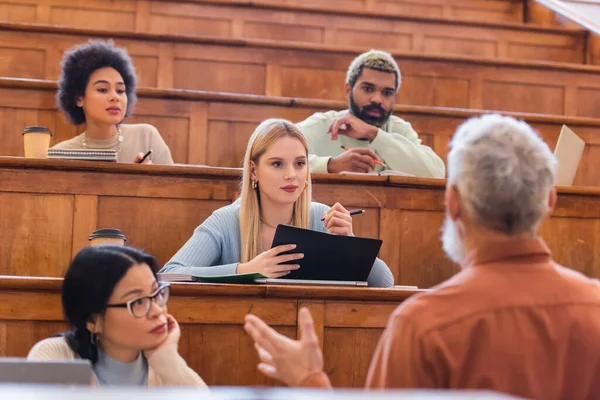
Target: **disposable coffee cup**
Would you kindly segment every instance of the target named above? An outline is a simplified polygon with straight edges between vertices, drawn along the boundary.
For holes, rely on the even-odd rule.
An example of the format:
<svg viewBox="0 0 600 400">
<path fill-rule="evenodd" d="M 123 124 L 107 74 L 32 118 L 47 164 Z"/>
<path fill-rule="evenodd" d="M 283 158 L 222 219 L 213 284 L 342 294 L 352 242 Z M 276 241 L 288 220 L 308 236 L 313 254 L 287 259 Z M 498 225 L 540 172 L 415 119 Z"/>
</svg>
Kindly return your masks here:
<svg viewBox="0 0 600 400">
<path fill-rule="evenodd" d="M 34 158 L 43 159 L 47 158 L 47 152 L 50 146 L 50 143 L 52 132 L 47 128 L 39 126 L 29 126 L 31 127 L 26 127 L 22 133 L 24 142 L 24 156 L 27 158 Z"/>
<path fill-rule="evenodd" d="M 118 229 L 112 229 L 99 229 L 93 232 L 88 238 L 90 242 L 91 246 L 108 245 L 117 245 L 124 246 L 127 239 L 125 235 Z"/>
</svg>

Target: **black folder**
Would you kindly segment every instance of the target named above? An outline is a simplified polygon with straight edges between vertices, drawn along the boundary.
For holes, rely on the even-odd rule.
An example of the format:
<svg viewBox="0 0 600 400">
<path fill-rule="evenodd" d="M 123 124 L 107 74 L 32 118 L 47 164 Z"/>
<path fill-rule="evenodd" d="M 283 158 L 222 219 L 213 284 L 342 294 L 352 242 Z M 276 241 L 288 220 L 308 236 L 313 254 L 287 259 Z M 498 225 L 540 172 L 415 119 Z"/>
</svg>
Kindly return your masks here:
<svg viewBox="0 0 600 400">
<path fill-rule="evenodd" d="M 336 235 L 284 225 L 278 225 L 275 234 L 272 247 L 288 244 L 294 244 L 298 246 L 293 250 L 280 254 L 303 253 L 305 258 L 285 263 L 300 265 L 300 269 L 290 272 L 284 279 L 324 280 L 337 281 L 366 281 L 382 244 L 382 240 Z"/>
</svg>

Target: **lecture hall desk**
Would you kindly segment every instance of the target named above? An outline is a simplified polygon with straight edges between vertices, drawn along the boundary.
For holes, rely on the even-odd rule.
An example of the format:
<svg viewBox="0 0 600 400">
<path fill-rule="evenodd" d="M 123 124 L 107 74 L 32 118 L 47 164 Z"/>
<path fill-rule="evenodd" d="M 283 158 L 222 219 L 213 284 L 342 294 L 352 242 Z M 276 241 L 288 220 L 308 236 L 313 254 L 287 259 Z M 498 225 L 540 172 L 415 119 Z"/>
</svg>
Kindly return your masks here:
<svg viewBox="0 0 600 400">
<path fill-rule="evenodd" d="M 35 342 L 65 328 L 60 307 L 60 280 L 72 256 L 86 244 L 89 233 L 99 227 L 118 227 L 128 235 L 128 244 L 146 249 L 164 263 L 185 242 L 192 232 L 214 209 L 230 203 L 238 194 L 240 170 L 234 169 L 188 166 L 125 165 L 0 157 L 0 275 L 13 275 L 0 278 L 0 355 L 23 356 Z M 255 372 L 256 358 L 249 339 L 242 331 L 243 315 L 253 311 L 287 335 L 295 337 L 298 306 L 306 305 L 314 312 L 324 351 L 327 370 L 336 386 L 357 387 L 363 383 L 374 348 L 391 311 L 414 291 L 355 288 L 303 288 L 299 287 L 177 284 L 169 309 L 183 325 L 181 351 L 186 359 L 209 383 L 222 385 L 273 384 Z M 368 212 L 355 219 L 355 234 L 384 239 L 380 256 L 392 268 L 398 284 L 428 288 L 451 276 L 459 269 L 444 257 L 439 241 L 439 229 L 443 219 L 443 180 L 390 177 L 362 177 L 314 175 L 314 200 L 329 204 L 339 201 L 350 208 L 365 208 Z M 551 248 L 557 261 L 594 277 L 599 277 L 595 250 L 599 245 L 600 189 L 585 187 L 559 188 L 559 200 L 553 218 L 543 225 L 542 234 Z"/>
<path fill-rule="evenodd" d="M 194 229 L 216 209 L 232 202 L 238 194 L 240 170 L 236 169 L 190 166 L 169 166 L 97 163 L 0 157 L 0 275 L 62 277 L 73 255 L 87 244 L 87 236 L 97 228 L 120 228 L 128 237 L 127 244 L 144 249 L 157 257 L 162 265 L 190 238 Z M 348 208 L 364 208 L 367 213 L 353 218 L 355 235 L 383 239 L 380 257 L 391 267 L 397 284 L 428 288 L 452 276 L 459 269 L 445 257 L 441 249 L 439 234 L 443 218 L 443 180 L 398 177 L 313 175 L 314 200 L 331 205 L 338 201 Z M 595 277 L 600 277 L 599 264 L 596 249 L 600 247 L 600 188 L 588 187 L 559 188 L 558 205 L 553 218 L 542 225 L 542 233 L 558 262 Z"/>
<path fill-rule="evenodd" d="M 326 370 L 336 387 L 359 387 L 363 385 L 375 347 L 390 314 L 398 304 L 416 292 L 394 289 L 270 286 L 260 285 L 225 285 L 192 283 L 194 284 L 173 284 L 169 310 L 182 326 L 182 335 L 179 347 L 180 353 L 192 368 L 198 372 L 209 385 L 275 385 L 274 381 L 263 377 L 256 369 L 258 359 L 250 337 L 243 331 L 243 318 L 249 312 L 256 314 L 287 336 L 297 338 L 297 314 L 300 307 L 305 306 L 311 310 L 324 355 Z M 60 296 L 62 278 L 20 277 L 0 276 L 0 356 L 24 356 L 37 341 L 68 329 L 63 320 Z"/>
</svg>

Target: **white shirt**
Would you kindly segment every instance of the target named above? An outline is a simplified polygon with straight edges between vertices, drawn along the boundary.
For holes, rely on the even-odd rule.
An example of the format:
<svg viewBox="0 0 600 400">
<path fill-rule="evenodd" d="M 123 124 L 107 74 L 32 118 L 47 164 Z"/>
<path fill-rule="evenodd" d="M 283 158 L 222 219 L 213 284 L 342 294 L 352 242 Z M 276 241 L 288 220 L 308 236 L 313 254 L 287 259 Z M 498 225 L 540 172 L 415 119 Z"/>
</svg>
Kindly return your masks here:
<svg viewBox="0 0 600 400">
<path fill-rule="evenodd" d="M 411 174 L 418 177 L 445 178 L 445 165 L 441 158 L 429 147 L 421 144 L 421 140 L 410 124 L 398 117 L 392 115 L 384 125 L 379 129 L 375 139 L 371 143 L 367 140 L 359 140 L 340 134 L 337 140 L 332 140 L 328 131 L 333 122 L 346 114 L 348 110 L 342 111 L 330 111 L 323 113 L 316 113 L 307 119 L 297 124 L 297 126 L 307 139 L 311 172 L 318 173 L 327 173 L 327 165 L 331 157 L 338 156 L 344 152 L 341 146 L 349 148 L 370 148 L 387 167 L 376 166 L 378 171 L 389 169 Z"/>
</svg>

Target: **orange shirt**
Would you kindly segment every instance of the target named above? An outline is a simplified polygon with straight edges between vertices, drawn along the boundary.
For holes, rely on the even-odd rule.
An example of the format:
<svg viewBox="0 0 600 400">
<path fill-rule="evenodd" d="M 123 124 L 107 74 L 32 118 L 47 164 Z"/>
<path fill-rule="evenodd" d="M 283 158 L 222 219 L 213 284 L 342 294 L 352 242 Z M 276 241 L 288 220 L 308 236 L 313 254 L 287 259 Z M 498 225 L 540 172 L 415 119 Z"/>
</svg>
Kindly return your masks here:
<svg viewBox="0 0 600 400">
<path fill-rule="evenodd" d="M 600 399 L 600 283 L 568 268 L 561 267 L 552 261 L 549 249 L 541 239 L 519 239 L 500 247 L 487 246 L 470 253 L 462 271 L 429 292 L 415 295 L 400 305 L 390 318 L 373 358 L 365 387 L 375 389 L 396 388 L 488 389 L 534 399 Z M 301 386 L 331 387 L 326 374 L 311 375 Z"/>
</svg>

